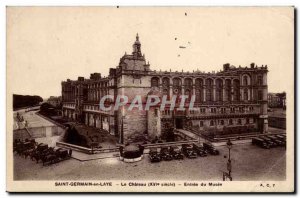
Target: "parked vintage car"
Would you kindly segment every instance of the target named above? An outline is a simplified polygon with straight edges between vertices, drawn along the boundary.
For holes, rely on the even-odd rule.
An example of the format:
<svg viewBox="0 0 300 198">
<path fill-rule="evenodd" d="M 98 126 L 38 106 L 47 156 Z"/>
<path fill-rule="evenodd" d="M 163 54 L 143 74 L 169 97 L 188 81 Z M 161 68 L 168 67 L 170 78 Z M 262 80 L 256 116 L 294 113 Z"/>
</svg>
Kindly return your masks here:
<svg viewBox="0 0 300 198">
<path fill-rule="evenodd" d="M 283 142 L 283 145 L 286 149 L 286 135 L 284 134 L 280 135 L 276 135 L 277 138 Z"/>
<path fill-rule="evenodd" d="M 59 160 L 58 156 L 54 153 L 48 153 L 47 155 L 43 155 L 41 159 L 43 164 L 43 166 L 52 164 L 58 162 L 59 162 Z"/>
<path fill-rule="evenodd" d="M 44 151 L 44 150 L 48 149 L 48 145 L 46 144 L 40 143 L 39 145 L 38 143 L 36 150 L 40 152 Z"/>
<path fill-rule="evenodd" d="M 207 143 L 203 143 L 203 147 L 206 151 L 212 155 L 219 155 L 220 154 L 219 151 L 220 150 L 218 150 L 212 145 Z"/>
<path fill-rule="evenodd" d="M 35 147 L 36 142 L 35 141 L 31 141 L 27 140 L 28 141 L 21 141 L 15 142 L 14 149 L 15 152 L 16 150 L 16 153 L 20 155 L 25 157 L 25 158 L 30 155 L 30 151 L 31 153 Z"/>
<path fill-rule="evenodd" d="M 194 142 L 193 147 L 193 148 L 197 153 L 200 157 L 204 157 L 207 156 L 207 152 L 201 144 L 195 144 Z"/>
<path fill-rule="evenodd" d="M 197 158 L 197 154 L 195 150 L 194 150 L 192 145 L 190 144 L 183 144 L 182 147 L 182 151 L 184 155 L 188 158 Z"/>
<path fill-rule="evenodd" d="M 169 147 L 161 147 L 160 154 L 161 158 L 164 160 L 169 161 L 173 159 L 172 155 L 171 155 Z"/>
<path fill-rule="evenodd" d="M 272 136 L 268 136 L 268 138 L 272 140 L 274 142 L 279 146 L 284 146 L 285 144 L 285 142 L 276 137 Z"/>
<path fill-rule="evenodd" d="M 275 147 L 279 145 L 271 139 L 266 136 L 260 136 L 259 138 L 263 139 L 267 144 L 270 144 L 268 145 L 272 148 L 273 147 Z"/>
<path fill-rule="evenodd" d="M 281 140 L 286 142 L 286 136 L 282 135 L 274 135 Z"/>
<path fill-rule="evenodd" d="M 59 159 L 60 161 L 62 160 L 69 159 L 71 157 L 72 153 L 71 151 L 73 150 L 69 150 L 62 148 L 57 148 L 59 149 L 55 149 L 54 151 L 56 155 Z"/>
<path fill-rule="evenodd" d="M 150 162 L 160 162 L 161 161 L 161 157 L 157 149 L 158 148 L 151 148 L 149 152 L 149 156 Z"/>
<path fill-rule="evenodd" d="M 177 146 L 171 146 L 170 148 L 170 152 L 174 160 L 175 159 L 184 159 L 184 156 L 181 149 Z"/>
<path fill-rule="evenodd" d="M 258 146 L 262 148 L 269 149 L 270 147 L 270 146 L 265 140 L 255 137 L 257 138 L 253 138 L 252 140 L 252 144 Z"/>
</svg>

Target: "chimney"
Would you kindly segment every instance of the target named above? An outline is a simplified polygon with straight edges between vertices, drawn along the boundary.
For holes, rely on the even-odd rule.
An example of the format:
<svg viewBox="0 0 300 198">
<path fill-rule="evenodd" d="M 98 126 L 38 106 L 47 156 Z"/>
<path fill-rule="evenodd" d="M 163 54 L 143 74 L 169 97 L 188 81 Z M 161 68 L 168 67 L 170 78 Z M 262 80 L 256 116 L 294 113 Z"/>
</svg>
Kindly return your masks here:
<svg viewBox="0 0 300 198">
<path fill-rule="evenodd" d="M 101 74 L 99 73 L 93 73 L 91 74 L 90 75 L 90 79 L 94 80 L 101 79 Z"/>
<path fill-rule="evenodd" d="M 226 71 L 230 69 L 230 63 L 225 63 L 227 64 L 223 64 L 223 70 Z"/>
</svg>

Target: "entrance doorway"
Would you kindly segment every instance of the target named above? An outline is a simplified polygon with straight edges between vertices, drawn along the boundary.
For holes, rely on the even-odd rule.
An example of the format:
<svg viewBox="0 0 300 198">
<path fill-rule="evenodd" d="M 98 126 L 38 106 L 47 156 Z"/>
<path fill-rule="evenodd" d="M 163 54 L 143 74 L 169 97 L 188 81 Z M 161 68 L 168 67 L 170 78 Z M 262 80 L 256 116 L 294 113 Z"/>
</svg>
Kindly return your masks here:
<svg viewBox="0 0 300 198">
<path fill-rule="evenodd" d="M 175 125 L 177 129 L 182 129 L 183 127 L 183 119 L 181 118 L 176 118 L 175 121 Z"/>
<path fill-rule="evenodd" d="M 258 119 L 258 128 L 260 132 L 263 132 L 264 128 L 264 120 L 262 119 Z"/>
</svg>

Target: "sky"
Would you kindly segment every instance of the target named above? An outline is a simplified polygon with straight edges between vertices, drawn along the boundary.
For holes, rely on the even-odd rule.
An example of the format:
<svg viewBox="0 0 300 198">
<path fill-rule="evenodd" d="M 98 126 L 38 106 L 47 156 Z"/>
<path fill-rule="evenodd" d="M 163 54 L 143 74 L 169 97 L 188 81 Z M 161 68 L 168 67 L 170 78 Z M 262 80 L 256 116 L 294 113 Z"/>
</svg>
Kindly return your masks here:
<svg viewBox="0 0 300 198">
<path fill-rule="evenodd" d="M 293 77 L 294 73 L 294 16 L 292 7 L 243 7 L 228 8 L 214 7 L 142 7 L 138 8 L 128 7 L 7 7 L 7 87 L 8 93 L 35 95 L 39 95 L 44 98 L 61 95 L 61 82 L 69 78 L 75 80 L 79 76 L 89 78 L 90 73 L 99 72 L 104 76 L 108 75 L 109 68 L 115 68 L 125 52 L 131 53 L 136 34 L 139 34 L 142 46 L 142 50 L 152 70 L 192 71 L 197 70 L 209 72 L 222 70 L 224 62 L 237 66 L 249 66 L 253 62 L 259 66 L 268 64 L 268 92 L 279 92 L 292 90 L 294 85 Z M 178 48 L 183 45 L 187 48 Z"/>
</svg>

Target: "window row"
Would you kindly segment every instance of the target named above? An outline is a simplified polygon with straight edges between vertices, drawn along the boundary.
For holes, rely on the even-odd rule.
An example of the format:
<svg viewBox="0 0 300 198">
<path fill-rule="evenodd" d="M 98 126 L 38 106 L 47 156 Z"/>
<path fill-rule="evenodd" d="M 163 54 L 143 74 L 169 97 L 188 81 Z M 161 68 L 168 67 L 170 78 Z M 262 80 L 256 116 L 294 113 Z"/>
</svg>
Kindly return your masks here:
<svg viewBox="0 0 300 198">
<path fill-rule="evenodd" d="M 228 87 L 230 87 L 232 83 L 231 79 L 222 80 L 224 79 L 218 79 L 214 80 L 210 78 L 205 79 L 197 78 L 194 85 L 197 87 L 201 87 L 205 84 L 207 87 L 211 87 L 215 84 L 217 88 L 222 88 L 223 86 Z M 190 78 L 186 78 L 183 80 L 180 78 L 173 78 L 172 81 L 173 86 L 179 86 L 183 85 L 187 87 L 189 87 L 193 86 L 193 80 Z M 248 75 L 243 75 L 241 85 L 243 86 L 247 86 L 251 85 L 251 77 Z M 151 86 L 154 87 L 158 87 L 161 80 L 157 77 L 153 77 L 152 79 L 151 77 Z M 166 77 L 165 77 L 163 78 L 162 79 L 162 86 L 165 87 L 170 86 L 170 79 Z M 263 79 L 262 75 L 258 75 L 256 78 L 256 85 L 263 85 Z M 240 85 L 240 81 L 238 79 L 234 79 L 233 82 L 233 86 Z"/>
<path fill-rule="evenodd" d="M 230 113 L 228 112 L 233 113 L 237 113 L 237 112 L 239 113 L 252 112 L 254 111 L 254 107 L 252 106 L 248 107 L 232 107 L 228 108 L 224 107 L 218 108 L 214 107 L 208 108 L 200 108 L 200 110 L 198 111 L 192 110 L 191 109 L 190 114 L 195 114 L 202 113 L 200 114 L 207 113 Z"/>
<path fill-rule="evenodd" d="M 225 120 L 221 119 L 215 120 L 209 120 L 209 122 L 208 120 L 209 126 L 214 126 L 221 125 L 219 126 L 230 125 L 228 126 L 233 125 L 239 125 L 248 124 L 252 124 L 256 123 L 256 120 L 255 119 L 251 119 L 251 120 L 248 118 L 244 119 L 233 119 Z M 199 127 L 204 127 L 204 125 L 205 121 L 200 121 L 199 125 L 201 126 Z"/>
<path fill-rule="evenodd" d="M 219 113 L 223 114 L 230 113 L 241 113 L 254 112 L 254 107 L 252 106 L 248 107 L 232 107 L 228 108 L 224 107 L 219 108 L 215 107 L 207 108 L 204 107 L 199 109 L 200 110 L 190 110 L 189 113 L 193 115 L 193 114 L 197 114 L 214 113 L 214 114 Z M 161 112 L 163 116 L 164 115 L 172 115 L 172 111 L 170 110 L 165 110 Z M 183 111 L 176 111 L 175 115 L 176 113 L 177 115 L 181 114 L 185 114 L 184 113 Z"/>
</svg>

